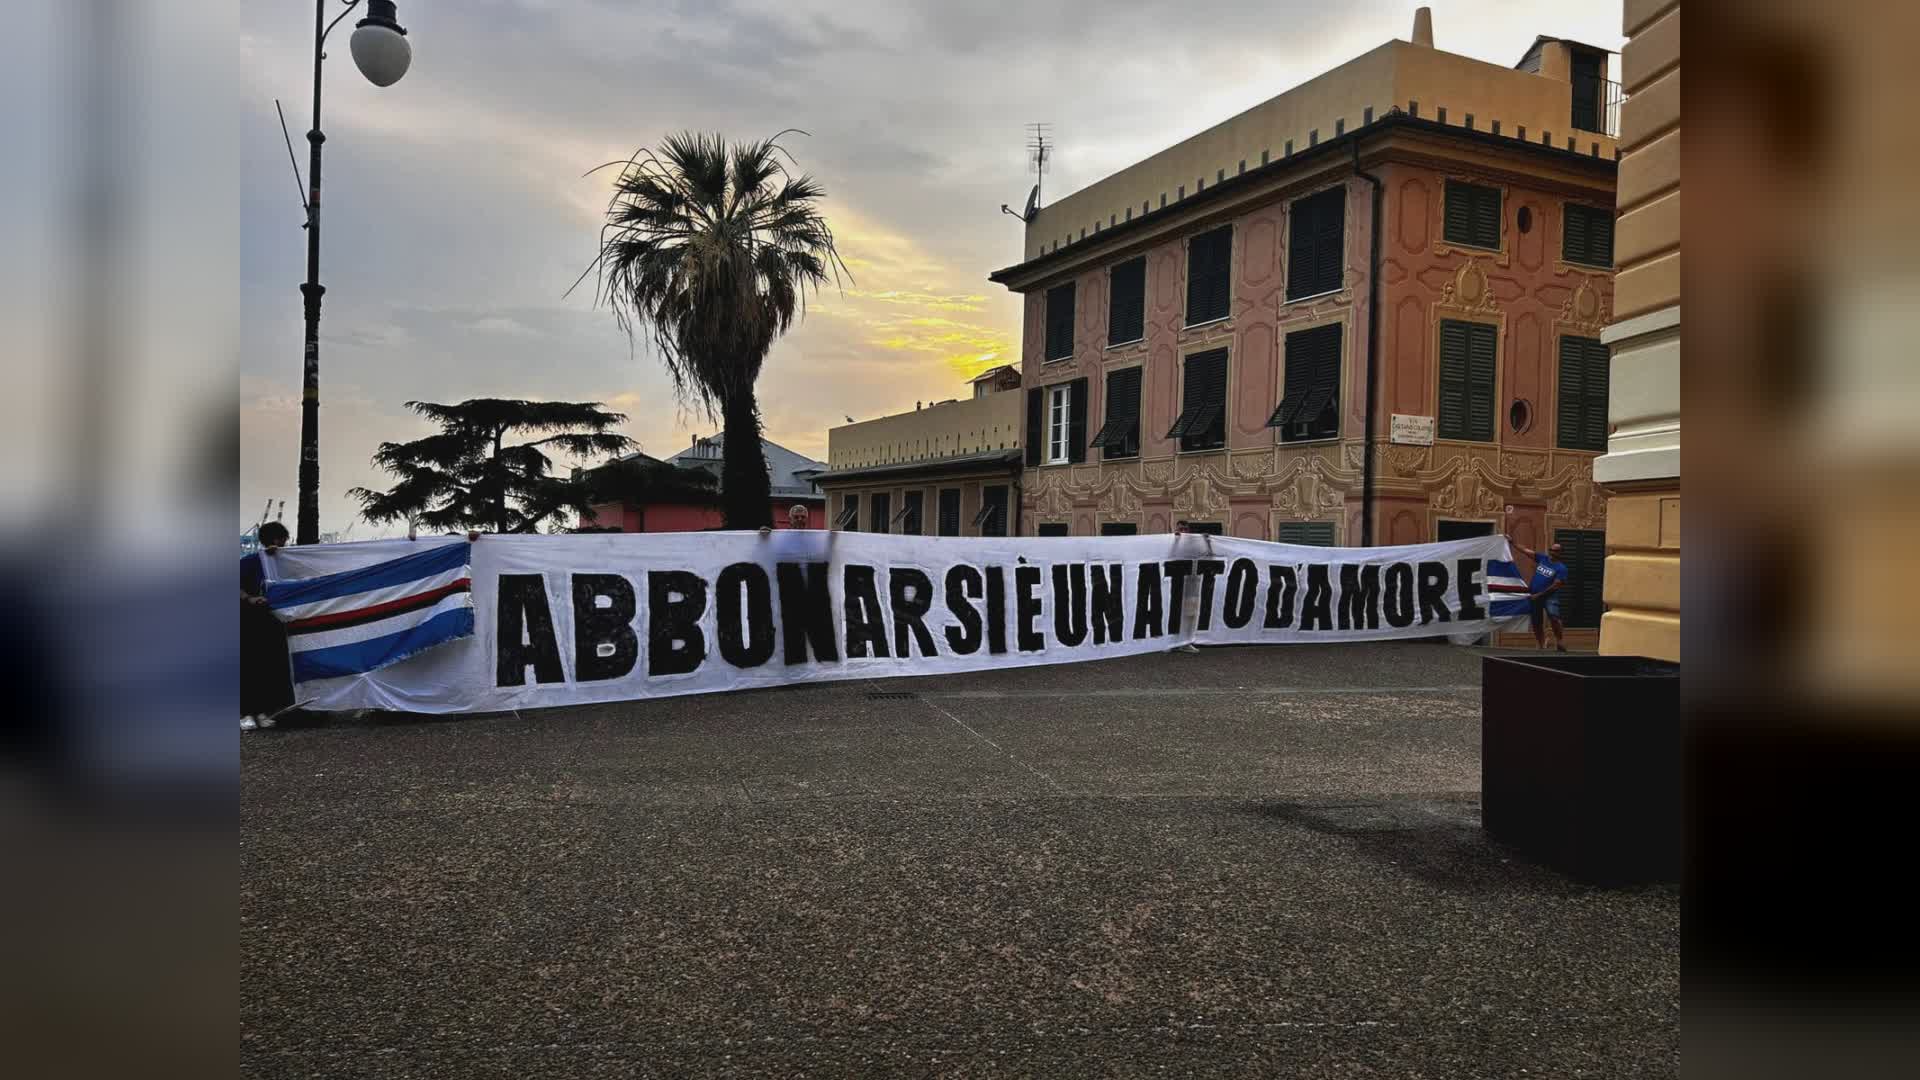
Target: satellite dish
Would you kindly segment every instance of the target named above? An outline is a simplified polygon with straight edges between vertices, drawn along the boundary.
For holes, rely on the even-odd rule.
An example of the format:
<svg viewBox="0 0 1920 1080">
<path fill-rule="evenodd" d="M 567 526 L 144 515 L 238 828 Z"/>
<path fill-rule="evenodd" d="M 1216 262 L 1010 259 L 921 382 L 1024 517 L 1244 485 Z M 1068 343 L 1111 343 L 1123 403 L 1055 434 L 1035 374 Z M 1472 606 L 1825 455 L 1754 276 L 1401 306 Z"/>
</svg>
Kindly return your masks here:
<svg viewBox="0 0 1920 1080">
<path fill-rule="evenodd" d="M 1031 222 L 1037 213 L 1040 188 L 1036 182 L 1029 194 L 1022 217 L 1023 221 Z"/>
</svg>

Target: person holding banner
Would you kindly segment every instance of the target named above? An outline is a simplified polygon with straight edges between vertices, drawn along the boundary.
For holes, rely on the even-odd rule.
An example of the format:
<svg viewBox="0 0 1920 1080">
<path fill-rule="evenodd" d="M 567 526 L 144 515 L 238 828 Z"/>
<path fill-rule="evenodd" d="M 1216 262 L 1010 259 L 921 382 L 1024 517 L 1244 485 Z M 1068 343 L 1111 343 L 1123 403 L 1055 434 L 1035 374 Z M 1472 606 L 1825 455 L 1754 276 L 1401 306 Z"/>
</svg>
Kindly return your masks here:
<svg viewBox="0 0 1920 1080">
<path fill-rule="evenodd" d="M 789 530 L 804 530 L 808 528 L 809 522 L 809 511 L 806 505 L 797 503 L 790 506 L 787 514 Z M 758 530 L 763 536 L 769 534 L 773 531 L 773 527 L 769 525 L 763 525 Z"/>
<path fill-rule="evenodd" d="M 288 543 L 289 532 L 283 523 L 274 520 L 260 525 L 257 536 L 260 550 L 241 558 L 240 690 L 243 732 L 273 726 L 273 717 L 294 703 L 286 628 L 268 609 L 265 594 L 265 571 L 262 554 L 273 555 Z"/>
<path fill-rule="evenodd" d="M 1188 588 L 1182 593 L 1181 632 L 1188 641 L 1168 651 L 1177 653 L 1196 654 L 1200 651 L 1191 640 L 1197 629 L 1200 601 L 1199 589 Z M 1181 545 L 1180 538 L 1193 535 L 1186 520 L 1182 519 L 1175 522 L 1175 541 L 1176 551 Z M 1211 535 L 1201 534 L 1206 542 L 1208 555 L 1212 554 Z"/>
<path fill-rule="evenodd" d="M 1507 539 L 1514 549 L 1534 560 L 1535 566 L 1529 588 L 1531 607 L 1531 626 L 1539 649 L 1545 650 L 1545 624 L 1550 622 L 1557 652 L 1566 652 L 1563 624 L 1559 604 L 1559 593 L 1566 584 L 1567 568 L 1561 560 L 1563 546 L 1556 542 L 1550 545 L 1548 552 L 1542 553 L 1519 543 L 1508 532 Z"/>
</svg>

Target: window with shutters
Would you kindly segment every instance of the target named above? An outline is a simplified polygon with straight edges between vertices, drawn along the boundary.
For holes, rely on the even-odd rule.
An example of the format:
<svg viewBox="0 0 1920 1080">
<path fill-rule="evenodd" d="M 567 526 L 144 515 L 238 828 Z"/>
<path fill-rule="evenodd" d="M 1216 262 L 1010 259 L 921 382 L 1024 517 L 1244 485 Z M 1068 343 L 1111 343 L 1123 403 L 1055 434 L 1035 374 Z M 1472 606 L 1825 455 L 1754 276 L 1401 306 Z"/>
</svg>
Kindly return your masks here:
<svg viewBox="0 0 1920 1080">
<path fill-rule="evenodd" d="M 1049 361 L 1071 358 L 1074 349 L 1075 309 L 1075 284 L 1071 282 L 1049 289 L 1046 295 L 1045 325 L 1046 329 L 1044 360 Z"/>
<path fill-rule="evenodd" d="M 1597 628 L 1604 610 L 1603 589 L 1605 554 L 1605 533 L 1601 530 L 1561 530 L 1554 531 L 1554 542 L 1562 545 L 1562 561 L 1567 569 L 1565 583 L 1559 591 L 1563 622 L 1568 628 Z"/>
<path fill-rule="evenodd" d="M 1139 366 L 1109 372 L 1106 381 L 1104 424 L 1090 444 L 1090 448 L 1099 448 L 1105 461 L 1139 456 L 1139 443 L 1142 370 Z"/>
<path fill-rule="evenodd" d="M 1133 523 L 1124 523 L 1111 522 L 1100 525 L 1100 536 L 1130 536 L 1138 534 L 1138 525 Z"/>
<path fill-rule="evenodd" d="M 1330 547 L 1334 545 L 1334 524 L 1329 522 L 1280 522 L 1277 531 L 1277 540 L 1281 543 L 1300 545 Z"/>
<path fill-rule="evenodd" d="M 1436 523 L 1435 540 L 1442 542 L 1488 536 L 1493 535 L 1493 526 L 1492 522 L 1474 521 L 1441 520 Z"/>
<path fill-rule="evenodd" d="M 943 488 L 938 493 L 937 526 L 937 536 L 961 536 L 961 490 L 956 488 Z"/>
<path fill-rule="evenodd" d="M 903 492 L 902 507 L 893 520 L 897 523 L 900 533 L 906 535 L 921 535 L 923 531 L 923 492 L 916 490 Z"/>
<path fill-rule="evenodd" d="M 1037 535 L 1043 537 L 1064 537 L 1071 536 L 1071 526 L 1063 523 L 1044 523 L 1037 526 Z"/>
<path fill-rule="evenodd" d="M 876 533 L 889 533 L 891 522 L 891 503 L 890 492 L 877 492 L 871 496 L 869 512 L 870 527 L 869 531 Z"/>
<path fill-rule="evenodd" d="M 1227 368 L 1227 350 L 1222 348 L 1187 356 L 1183 375 L 1182 410 L 1166 437 L 1179 440 L 1180 451 L 1186 452 L 1218 449 L 1224 445 Z"/>
<path fill-rule="evenodd" d="M 1116 346 L 1140 341 L 1144 336 L 1144 315 L 1146 272 L 1146 258 L 1141 256 L 1116 265 L 1110 270 L 1109 328 L 1108 346 Z"/>
<path fill-rule="evenodd" d="M 1188 276 L 1186 326 L 1192 326 L 1225 318 L 1230 314 L 1231 292 L 1232 227 L 1228 225 L 1192 237 L 1188 243 Z"/>
<path fill-rule="evenodd" d="M 1566 203 L 1564 211 L 1563 259 L 1567 262 L 1606 268 L 1613 267 L 1614 225 L 1613 210 Z"/>
<path fill-rule="evenodd" d="M 1287 282 L 1286 297 L 1290 301 L 1336 291 L 1342 286 L 1344 271 L 1344 229 L 1346 189 L 1341 186 L 1293 202 L 1290 207 Z"/>
<path fill-rule="evenodd" d="M 1444 237 L 1449 244 L 1495 249 L 1500 248 L 1502 192 L 1498 188 L 1450 180 L 1445 185 L 1444 210 Z"/>
<path fill-rule="evenodd" d="M 1341 367 L 1342 323 L 1333 323 L 1287 334 L 1285 341 L 1283 397 L 1266 426 L 1279 429 L 1282 442 L 1305 441 L 1338 437 L 1339 385 Z"/>
<path fill-rule="evenodd" d="M 1606 451 L 1608 436 L 1609 357 L 1607 348 L 1597 339 L 1563 335 L 1559 342 L 1557 409 L 1557 446 L 1562 449 Z"/>
<path fill-rule="evenodd" d="M 1008 533 L 1008 488 L 1004 485 L 990 485 L 983 488 L 981 510 L 975 515 L 974 523 L 982 537 L 1005 537 Z"/>
<path fill-rule="evenodd" d="M 1191 534 L 1200 535 L 1211 535 L 1216 536 L 1223 535 L 1223 524 L 1218 522 L 1192 521 L 1186 521 L 1186 531 Z"/>
<path fill-rule="evenodd" d="M 1439 438 L 1470 441 L 1493 441 L 1495 427 L 1494 418 L 1497 375 L 1497 327 L 1489 324 L 1443 319 L 1440 331 L 1437 433 Z"/>
<path fill-rule="evenodd" d="M 1071 394 L 1068 384 L 1060 384 L 1047 389 L 1047 449 L 1045 459 L 1045 464 L 1065 464 L 1068 460 L 1068 433 L 1071 422 Z"/>
<path fill-rule="evenodd" d="M 849 493 L 841 496 L 841 510 L 834 523 L 834 528 L 842 530 L 857 530 L 860 505 L 860 498 L 858 494 Z"/>
</svg>

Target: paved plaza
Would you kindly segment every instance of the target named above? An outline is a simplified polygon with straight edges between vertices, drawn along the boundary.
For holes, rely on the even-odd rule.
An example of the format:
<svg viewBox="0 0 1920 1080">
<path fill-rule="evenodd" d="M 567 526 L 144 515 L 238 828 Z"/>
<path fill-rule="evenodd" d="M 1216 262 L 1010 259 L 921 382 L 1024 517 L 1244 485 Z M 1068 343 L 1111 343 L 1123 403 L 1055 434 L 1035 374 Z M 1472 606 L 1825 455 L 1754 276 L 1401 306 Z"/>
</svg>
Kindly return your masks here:
<svg viewBox="0 0 1920 1080">
<path fill-rule="evenodd" d="M 688 1075 L 1651 1077 L 1675 1074 L 1679 1055 L 1679 901 L 1675 889 L 1590 890 L 1489 843 L 1479 829 L 1479 652 L 1434 644 L 1235 648 L 1082 664 L 444 719 L 363 716 L 242 739 L 241 1062 L 245 1076 L 486 1077 Z"/>
</svg>

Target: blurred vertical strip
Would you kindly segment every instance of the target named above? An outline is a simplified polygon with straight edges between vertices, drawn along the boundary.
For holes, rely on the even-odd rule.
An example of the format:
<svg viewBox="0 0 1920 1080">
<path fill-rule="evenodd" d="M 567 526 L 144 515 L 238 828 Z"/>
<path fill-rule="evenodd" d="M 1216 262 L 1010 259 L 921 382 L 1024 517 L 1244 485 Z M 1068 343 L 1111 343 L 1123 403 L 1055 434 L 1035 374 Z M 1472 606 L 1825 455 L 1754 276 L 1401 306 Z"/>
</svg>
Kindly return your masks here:
<svg viewBox="0 0 1920 1080">
<path fill-rule="evenodd" d="M 1687 190 L 1697 192 L 1685 221 L 1687 476 L 1694 506 L 1684 589 L 1690 732 L 1690 871 L 1685 892 L 1689 1072 L 1699 1076 L 1865 1076 L 1920 1075 L 1920 961 L 1905 876 L 1920 739 L 1920 577 L 1920 355 L 1920 128 L 1912 112 L 1920 96 L 1920 6 L 1904 0 L 1810 4 L 1780 0 L 1690 0 L 1685 117 Z"/>
<path fill-rule="evenodd" d="M 0 176 L 0 354 L 7 358 L 7 384 L 0 396 L 0 451 L 9 463 L 0 493 L 0 656 L 15 705 L 0 722 L 0 834 L 6 838 L 8 888 L 0 891 L 0 919 L 9 929 L 0 1011 L 9 1017 L 12 1074 L 203 1076 L 233 1067 L 237 690 L 232 511 L 237 468 L 236 295 L 239 237 L 233 94 L 237 5 L 229 0 L 158 4 L 136 0 L 67 0 L 9 6 L 0 40 L 0 99 L 7 113 Z"/>
</svg>

